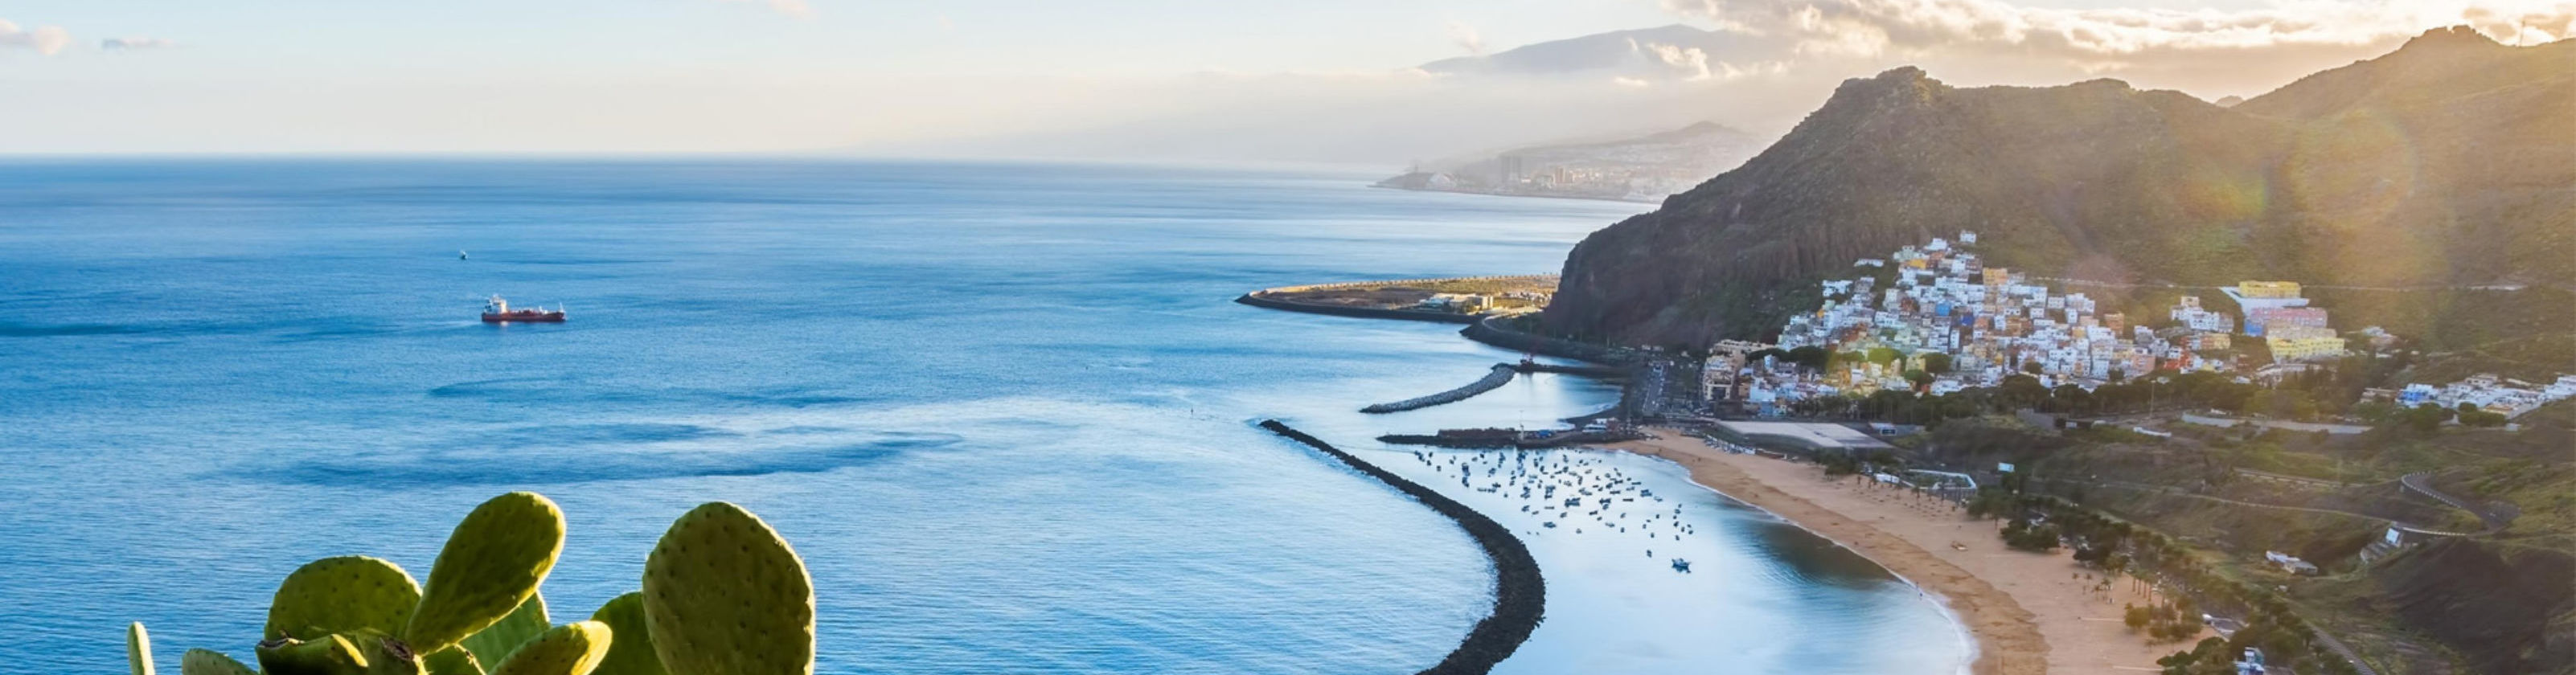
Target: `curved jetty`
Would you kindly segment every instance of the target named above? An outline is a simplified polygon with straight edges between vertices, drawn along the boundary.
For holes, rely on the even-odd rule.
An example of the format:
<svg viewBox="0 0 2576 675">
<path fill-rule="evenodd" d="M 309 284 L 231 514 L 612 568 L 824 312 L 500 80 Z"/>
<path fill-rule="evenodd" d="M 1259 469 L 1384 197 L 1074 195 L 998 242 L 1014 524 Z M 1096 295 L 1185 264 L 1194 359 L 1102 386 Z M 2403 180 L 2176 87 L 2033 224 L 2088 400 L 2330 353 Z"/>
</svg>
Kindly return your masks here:
<svg viewBox="0 0 2576 675">
<path fill-rule="evenodd" d="M 1540 570 L 1525 545 L 1500 523 L 1435 491 L 1395 475 L 1276 420 L 1265 420 L 1258 425 L 1279 435 L 1307 445 L 1414 498 L 1460 525 L 1489 555 L 1496 571 L 1495 607 L 1492 613 L 1474 626 L 1458 648 L 1440 662 L 1417 675 L 1482 675 L 1515 652 L 1543 619 L 1545 586 Z"/>
<path fill-rule="evenodd" d="M 1362 408 L 1361 412 L 1375 414 L 1398 412 L 1455 402 L 1498 388 L 1510 382 L 1519 372 L 1514 365 L 1497 363 L 1486 376 L 1465 386 L 1434 394 L 1390 403 L 1375 404 Z"/>
</svg>

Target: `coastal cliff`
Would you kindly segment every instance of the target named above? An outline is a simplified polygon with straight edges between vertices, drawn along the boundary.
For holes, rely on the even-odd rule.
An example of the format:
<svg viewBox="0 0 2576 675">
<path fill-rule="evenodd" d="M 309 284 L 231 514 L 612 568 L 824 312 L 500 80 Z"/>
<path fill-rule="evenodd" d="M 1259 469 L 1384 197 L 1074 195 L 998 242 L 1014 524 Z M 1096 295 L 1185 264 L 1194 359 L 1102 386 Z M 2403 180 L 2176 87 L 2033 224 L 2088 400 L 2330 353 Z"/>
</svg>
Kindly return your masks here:
<svg viewBox="0 0 2576 675">
<path fill-rule="evenodd" d="M 2382 57 L 2319 73 L 2230 108 L 2106 79 L 2053 87 L 1952 87 L 1911 66 L 1847 82 L 1789 134 L 1744 165 L 1586 238 L 1569 256 L 1543 325 L 1556 335 L 1634 345 L 1701 344 L 1720 338 L 1767 338 L 1787 314 L 1814 306 L 1814 281 L 1906 244 L 1975 230 L 1988 263 L 2047 276 L 2114 282 L 2217 284 L 2258 277 L 2371 287 L 2436 287 L 2510 283 L 2562 288 L 2576 282 L 2576 129 L 2564 116 L 2576 106 L 2576 41 L 2513 48 L 2459 27 L 2431 31 Z"/>
</svg>

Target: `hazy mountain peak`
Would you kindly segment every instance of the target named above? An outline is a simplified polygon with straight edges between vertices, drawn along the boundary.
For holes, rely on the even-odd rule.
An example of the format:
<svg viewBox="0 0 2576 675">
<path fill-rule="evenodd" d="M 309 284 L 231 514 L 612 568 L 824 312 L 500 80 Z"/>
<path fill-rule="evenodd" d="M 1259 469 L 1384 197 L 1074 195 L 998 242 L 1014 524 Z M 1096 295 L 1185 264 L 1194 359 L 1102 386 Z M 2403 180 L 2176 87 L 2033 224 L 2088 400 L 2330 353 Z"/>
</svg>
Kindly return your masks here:
<svg viewBox="0 0 2576 675">
<path fill-rule="evenodd" d="M 1726 34 L 1681 24 L 1671 24 L 1649 28 L 1615 31 L 1529 44 L 1492 54 L 1449 58 L 1422 64 L 1421 69 L 1435 74 L 1537 76 L 1609 75 L 1614 76 L 1661 76 L 1690 72 L 1690 66 L 1665 55 L 1701 54 L 1726 54 L 1731 46 Z"/>
<path fill-rule="evenodd" d="M 2411 39 L 2401 47 L 2398 53 L 2403 53 L 2409 49 L 2418 49 L 2460 46 L 2502 46 L 2501 44 L 2467 25 L 2456 25 L 2447 27 L 2431 29 L 2420 35 Z"/>
</svg>

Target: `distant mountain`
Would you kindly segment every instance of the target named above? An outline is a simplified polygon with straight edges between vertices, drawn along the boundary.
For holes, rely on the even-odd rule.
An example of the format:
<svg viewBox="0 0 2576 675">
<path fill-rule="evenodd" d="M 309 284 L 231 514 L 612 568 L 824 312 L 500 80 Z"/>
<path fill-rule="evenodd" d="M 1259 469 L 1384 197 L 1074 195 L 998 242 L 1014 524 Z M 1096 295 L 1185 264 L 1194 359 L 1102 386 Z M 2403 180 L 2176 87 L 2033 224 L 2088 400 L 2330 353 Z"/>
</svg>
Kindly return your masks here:
<svg viewBox="0 0 2576 675">
<path fill-rule="evenodd" d="M 1656 201 L 1736 166 L 1762 149 L 1767 139 L 1713 122 L 1699 122 L 1684 128 L 1638 137 L 1598 142 L 1557 144 L 1508 150 L 1493 156 L 1420 169 L 1379 182 L 1378 187 L 1530 196 L 1575 197 Z"/>
<path fill-rule="evenodd" d="M 1955 88 L 1908 67 L 1845 83 L 1790 133 L 1746 163 L 1665 202 L 1662 208 L 1593 233 L 1570 253 L 1546 326 L 1562 334 L 1636 344 L 1704 343 L 1716 338 L 1767 338 L 1788 312 L 1813 306 L 1813 282 L 1905 244 L 1977 230 L 1989 264 L 2087 279 L 2214 284 L 2261 277 L 2362 286 L 2503 284 L 2576 285 L 2576 41 L 2513 48 L 2460 28 L 2430 31 L 2386 56 L 2315 74 L 2230 108 L 2169 91 L 2142 91 L 2109 79 L 2045 88 Z"/>
<path fill-rule="evenodd" d="M 1426 63 L 1419 67 L 1429 73 L 1449 75 L 1573 76 L 1578 75 L 1623 76 L 1653 79 L 1695 76 L 1708 57 L 1741 51 L 1740 37 L 1678 24 L 1659 27 L 1609 32 L 1527 45 L 1492 54 L 1452 58 Z M 1702 57 L 1695 63 L 1691 55 L 1694 49 Z"/>
</svg>

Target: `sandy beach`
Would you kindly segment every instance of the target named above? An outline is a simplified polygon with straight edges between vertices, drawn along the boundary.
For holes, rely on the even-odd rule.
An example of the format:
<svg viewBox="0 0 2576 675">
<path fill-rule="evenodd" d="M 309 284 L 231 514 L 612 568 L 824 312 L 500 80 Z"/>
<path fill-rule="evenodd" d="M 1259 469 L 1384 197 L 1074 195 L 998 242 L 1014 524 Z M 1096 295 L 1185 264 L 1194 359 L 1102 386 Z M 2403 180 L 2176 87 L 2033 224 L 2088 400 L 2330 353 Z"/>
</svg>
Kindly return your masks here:
<svg viewBox="0 0 2576 675">
<path fill-rule="evenodd" d="M 1973 635 L 1979 653 L 1971 669 L 1979 675 L 2035 675 L 2041 673 L 2126 673 L 2159 671 L 2154 661 L 2189 643 L 2151 645 L 2120 622 L 2124 603 L 2148 604 L 2143 593 L 2132 593 L 2127 582 L 2114 583 L 2108 592 L 2098 591 L 2099 575 L 2076 564 L 2066 549 L 2045 555 L 2008 549 L 1997 534 L 1998 522 L 1970 520 L 1956 507 L 1862 479 L 1826 477 L 1817 465 L 1719 451 L 1694 438 L 1664 430 L 1658 438 L 1620 443 L 1608 447 L 1670 459 L 1687 467 L 1696 482 L 1781 516 L 1856 551 L 1942 598 Z"/>
</svg>

